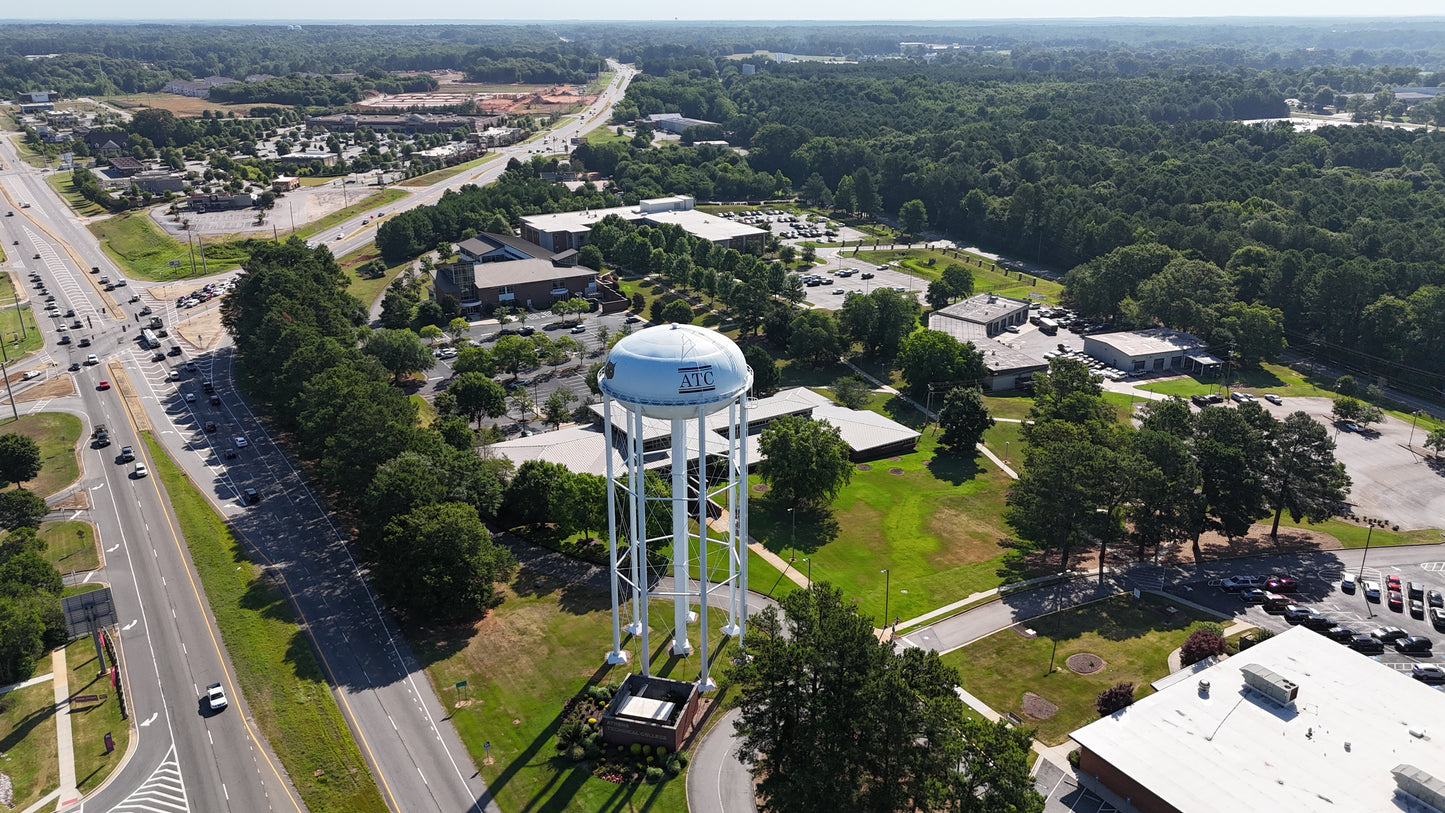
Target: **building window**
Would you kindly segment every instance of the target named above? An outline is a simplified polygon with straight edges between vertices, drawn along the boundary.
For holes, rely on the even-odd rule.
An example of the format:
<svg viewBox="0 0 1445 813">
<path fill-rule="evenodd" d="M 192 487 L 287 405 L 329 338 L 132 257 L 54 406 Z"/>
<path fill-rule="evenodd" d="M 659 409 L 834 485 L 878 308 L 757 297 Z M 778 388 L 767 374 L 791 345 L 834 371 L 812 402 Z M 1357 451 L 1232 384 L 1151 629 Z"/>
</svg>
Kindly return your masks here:
<svg viewBox="0 0 1445 813">
<path fill-rule="evenodd" d="M 1138 371 L 1143 371 L 1145 368 L 1145 362 L 1142 360 L 1135 360 L 1133 363 L 1133 370 Z"/>
<path fill-rule="evenodd" d="M 1154 359 L 1153 368 L 1156 372 L 1164 369 L 1165 365 L 1165 359 L 1161 358 Z"/>
<path fill-rule="evenodd" d="M 505 286 L 501 286 L 500 293 L 505 295 L 509 295 L 514 293 L 512 286 L 508 285 L 503 285 Z"/>
</svg>

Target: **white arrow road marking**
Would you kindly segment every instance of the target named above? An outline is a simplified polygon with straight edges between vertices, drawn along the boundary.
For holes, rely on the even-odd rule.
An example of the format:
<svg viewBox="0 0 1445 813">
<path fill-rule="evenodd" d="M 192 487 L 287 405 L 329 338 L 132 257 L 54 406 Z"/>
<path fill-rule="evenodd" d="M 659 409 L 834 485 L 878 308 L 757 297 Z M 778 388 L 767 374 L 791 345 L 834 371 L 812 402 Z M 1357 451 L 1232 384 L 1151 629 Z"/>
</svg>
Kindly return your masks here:
<svg viewBox="0 0 1445 813">
<path fill-rule="evenodd" d="M 144 721 L 140 723 L 140 727 L 146 727 L 150 725 L 155 721 L 158 716 L 158 711 Z"/>
<path fill-rule="evenodd" d="M 132 628 L 135 627 L 139 620 L 132 620 L 130 623 L 122 627 L 122 631 L 128 631 Z"/>
<path fill-rule="evenodd" d="M 79 510 L 75 510 L 72 514 L 69 519 L 74 520 L 79 517 L 83 512 Z"/>
<path fill-rule="evenodd" d="M 121 545 L 117 544 L 106 549 L 106 553 L 111 553 L 117 550 Z"/>
<path fill-rule="evenodd" d="M 93 491 L 102 489 L 106 487 L 106 483 L 102 483 L 98 485 L 92 487 L 88 490 Z"/>
</svg>

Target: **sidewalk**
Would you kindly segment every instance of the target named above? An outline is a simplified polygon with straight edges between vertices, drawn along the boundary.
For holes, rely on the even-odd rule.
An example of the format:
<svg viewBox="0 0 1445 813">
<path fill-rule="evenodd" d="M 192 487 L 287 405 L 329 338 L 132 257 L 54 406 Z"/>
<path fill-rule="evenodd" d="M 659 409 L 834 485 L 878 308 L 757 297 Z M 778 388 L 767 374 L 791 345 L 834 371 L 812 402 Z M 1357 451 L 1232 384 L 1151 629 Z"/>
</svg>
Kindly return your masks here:
<svg viewBox="0 0 1445 813">
<path fill-rule="evenodd" d="M 35 685 L 52 680 L 54 676 L 51 674 L 45 674 L 28 680 L 5 686 L 0 687 L 0 695 Z"/>
<path fill-rule="evenodd" d="M 65 647 L 51 652 L 56 714 L 58 759 L 59 765 L 59 799 L 56 809 L 61 810 L 80 801 L 80 795 L 76 786 L 76 777 L 73 738 L 70 716 L 70 695 L 68 683 L 68 667 Z"/>
</svg>

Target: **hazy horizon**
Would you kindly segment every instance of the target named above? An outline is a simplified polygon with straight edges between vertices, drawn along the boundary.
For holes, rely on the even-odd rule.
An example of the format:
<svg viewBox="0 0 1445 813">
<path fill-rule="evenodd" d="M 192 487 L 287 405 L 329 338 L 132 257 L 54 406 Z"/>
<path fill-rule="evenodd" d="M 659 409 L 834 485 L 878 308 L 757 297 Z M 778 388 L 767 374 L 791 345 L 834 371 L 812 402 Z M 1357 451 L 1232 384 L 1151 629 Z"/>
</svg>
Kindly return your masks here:
<svg viewBox="0 0 1445 813">
<path fill-rule="evenodd" d="M 785 5 L 790 13 L 780 16 L 778 4 L 764 0 L 737 0 L 727 8 L 735 13 L 719 20 L 716 5 L 692 7 L 708 14 L 676 14 L 680 7 L 664 0 L 639 0 L 618 6 L 613 14 L 598 14 L 598 4 L 573 0 L 559 0 L 554 5 L 557 11 L 544 19 L 476 17 L 476 6 L 456 0 L 437 0 L 428 6 L 437 13 L 421 17 L 381 0 L 317 0 L 301 5 L 281 0 L 256 0 L 248 7 L 255 13 L 245 16 L 175 17 L 175 3 L 158 0 L 136 0 L 127 4 L 123 15 L 116 14 L 116 4 L 97 0 L 78 0 L 67 5 L 71 13 L 62 18 L 37 6 L 33 15 L 6 15 L 0 22 L 48 23 L 283 24 L 525 24 L 540 25 L 582 22 L 716 22 L 728 24 L 810 23 L 833 24 L 951 24 L 1061 21 L 1172 21 L 1265 22 L 1278 19 L 1359 22 L 1426 18 L 1445 19 L 1437 0 L 1382 0 L 1362 14 L 1358 3 L 1341 0 L 1218 0 L 1204 13 L 1193 3 L 1177 8 L 1177 14 L 1142 0 L 1101 0 L 1092 6 L 1094 13 L 1080 16 L 1078 3 L 1061 0 L 1042 0 L 1027 7 L 1031 13 L 1020 15 L 1021 7 L 1007 6 L 970 8 L 967 16 L 958 16 L 958 4 L 941 0 L 919 0 L 908 5 L 918 13 L 899 13 L 899 7 L 849 0 L 827 3 L 810 0 Z M 878 15 L 885 8 L 890 16 Z"/>
</svg>

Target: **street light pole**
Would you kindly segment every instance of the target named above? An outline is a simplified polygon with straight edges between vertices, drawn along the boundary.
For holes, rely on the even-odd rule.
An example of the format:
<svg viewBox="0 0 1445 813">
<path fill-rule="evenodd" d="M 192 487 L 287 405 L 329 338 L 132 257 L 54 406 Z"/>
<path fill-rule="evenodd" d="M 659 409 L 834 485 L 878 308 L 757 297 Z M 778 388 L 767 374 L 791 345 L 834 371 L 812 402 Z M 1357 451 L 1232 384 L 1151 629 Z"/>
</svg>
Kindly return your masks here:
<svg viewBox="0 0 1445 813">
<path fill-rule="evenodd" d="M 1407 446 L 1414 455 L 1413 444 L 1413 438 L 1420 413 L 1419 409 L 1412 411 L 1412 428 L 1409 441 Z M 1416 462 L 1419 462 L 1418 457 Z"/>
<path fill-rule="evenodd" d="M 1369 520 L 1368 524 L 1369 528 L 1367 532 L 1367 540 L 1362 557 L 1360 567 L 1360 571 L 1357 575 L 1357 587 L 1363 596 L 1367 610 L 1367 617 L 1373 618 L 1373 611 L 1369 601 L 1368 592 L 1363 586 L 1365 562 L 1367 558 L 1373 530 L 1375 526 L 1374 520 Z"/>
<path fill-rule="evenodd" d="M 808 590 L 811 591 L 813 586 L 811 578 L 811 557 L 805 557 L 803 561 L 804 561 L 808 564 L 807 573 Z"/>
<path fill-rule="evenodd" d="M 883 625 L 885 636 L 887 635 L 887 628 L 888 624 L 887 620 L 889 600 L 891 593 L 891 575 L 889 569 L 884 569 L 879 571 L 885 575 L 885 609 L 883 617 Z"/>
</svg>

